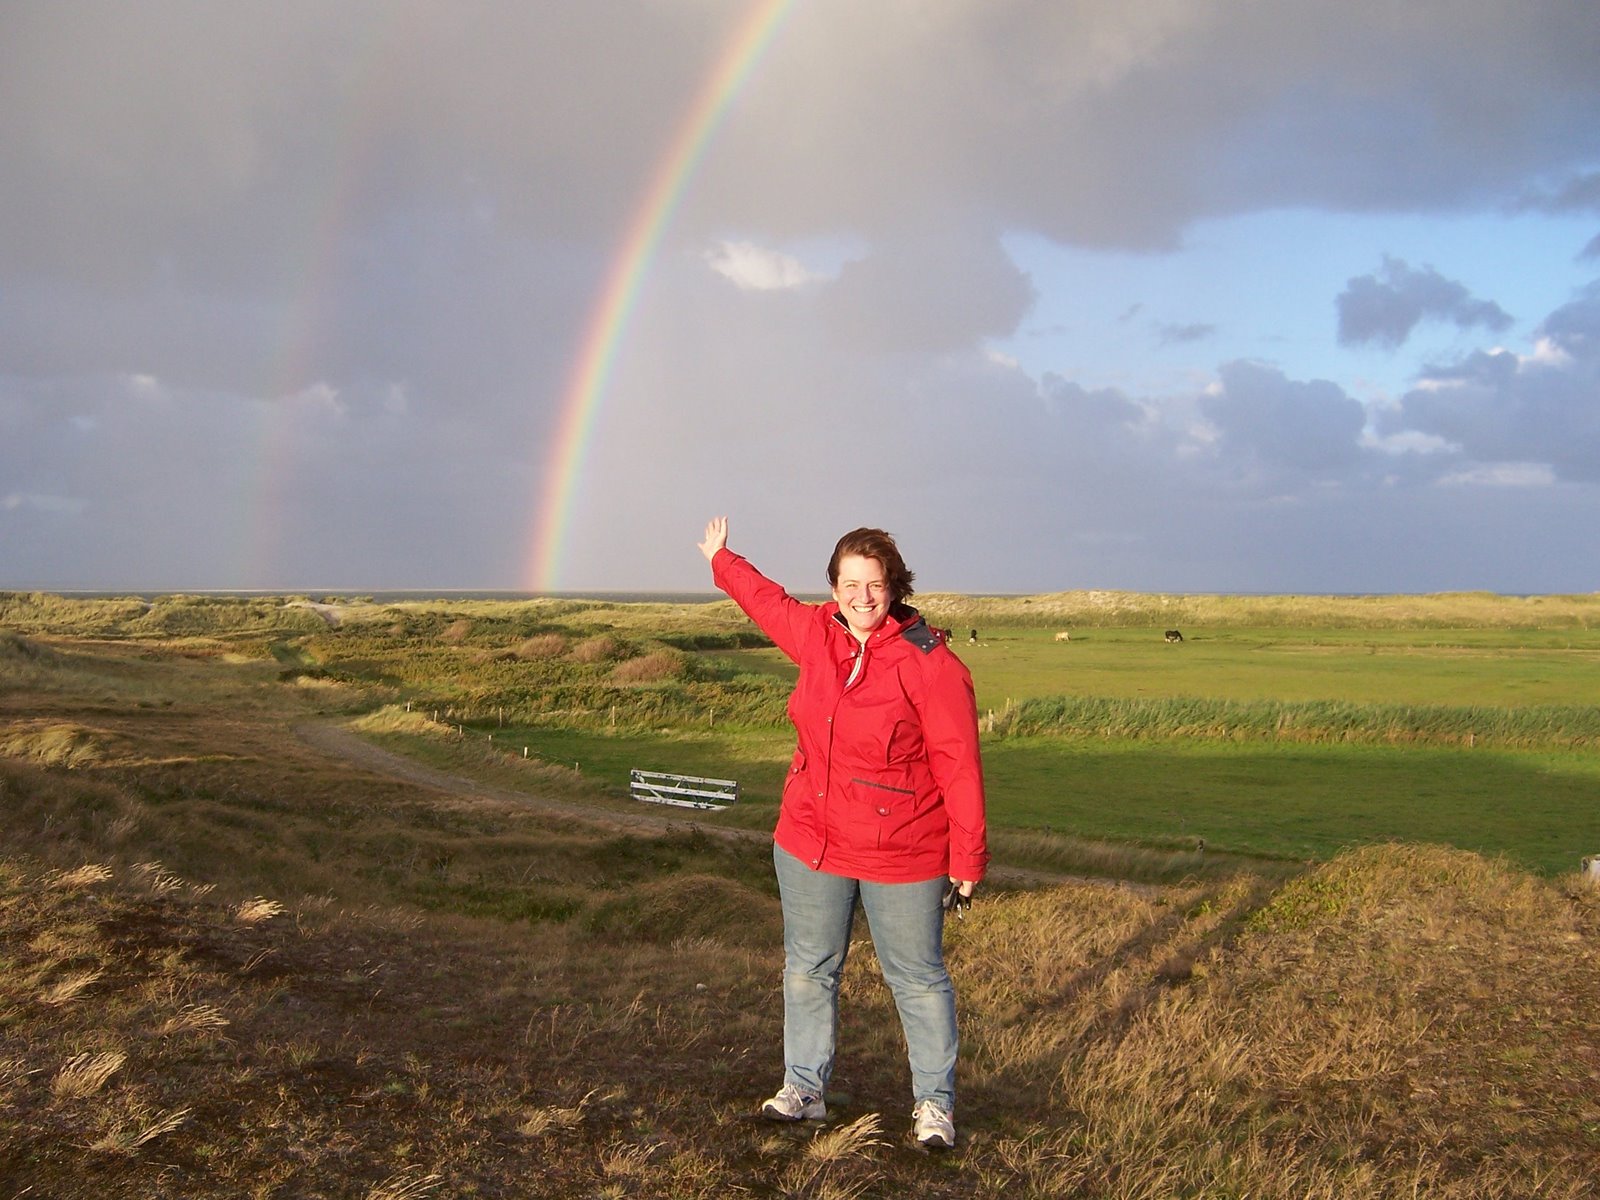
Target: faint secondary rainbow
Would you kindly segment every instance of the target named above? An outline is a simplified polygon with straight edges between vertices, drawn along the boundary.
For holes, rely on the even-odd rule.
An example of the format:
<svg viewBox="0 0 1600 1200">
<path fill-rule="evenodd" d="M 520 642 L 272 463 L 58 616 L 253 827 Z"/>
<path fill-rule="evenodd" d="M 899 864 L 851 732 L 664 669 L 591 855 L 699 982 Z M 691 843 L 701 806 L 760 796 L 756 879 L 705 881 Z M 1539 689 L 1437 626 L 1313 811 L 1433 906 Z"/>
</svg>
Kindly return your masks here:
<svg viewBox="0 0 1600 1200">
<path fill-rule="evenodd" d="M 657 164 L 589 317 L 558 410 L 558 426 L 547 457 L 526 584 L 536 591 L 553 591 L 560 582 L 575 495 L 611 371 L 656 249 L 717 127 L 773 39 L 795 0 L 757 0 L 733 32 Z"/>
<path fill-rule="evenodd" d="M 382 121 L 393 109 L 390 90 L 396 78 L 396 54 L 404 49 L 409 29 L 400 18 L 370 27 L 352 48 L 348 60 L 350 87 L 327 117 L 328 168 L 317 177 L 301 211 L 285 210 L 287 227 L 295 236 L 285 257 L 297 282 L 293 302 L 283 307 L 281 333 L 261 400 L 257 400 L 253 450 L 240 473 L 242 525 L 234 576 L 239 586 L 272 588 L 303 583 L 285 572 L 304 569 L 293 566 L 294 548 L 285 545 L 300 461 L 314 431 L 306 427 L 321 392 L 316 367 L 322 342 L 337 323 L 345 265 L 341 244 L 374 174 L 372 165 L 381 148 Z"/>
</svg>

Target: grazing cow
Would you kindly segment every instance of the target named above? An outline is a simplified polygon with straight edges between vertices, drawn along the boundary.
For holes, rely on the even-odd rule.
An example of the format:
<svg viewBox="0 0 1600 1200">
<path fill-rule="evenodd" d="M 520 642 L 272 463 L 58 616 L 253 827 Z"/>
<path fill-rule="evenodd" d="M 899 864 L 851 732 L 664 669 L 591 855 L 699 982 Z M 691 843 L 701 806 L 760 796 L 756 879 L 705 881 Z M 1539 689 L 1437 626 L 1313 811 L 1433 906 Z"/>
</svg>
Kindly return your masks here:
<svg viewBox="0 0 1600 1200">
<path fill-rule="evenodd" d="M 1169 643 L 1183 642 L 1184 638 L 1180 631 L 1175 629 L 1171 629 L 1164 632 L 1164 640 Z"/>
<path fill-rule="evenodd" d="M 1590 882 L 1600 883 L 1600 855 L 1582 858 L 1582 874 Z"/>
<path fill-rule="evenodd" d="M 949 628 L 930 626 L 931 632 L 940 640 L 948 644 L 952 641 L 953 634 L 953 630 Z"/>
<path fill-rule="evenodd" d="M 1054 637 L 1054 641 L 1059 642 L 1070 641 L 1070 631 L 1063 631 L 1055 633 Z"/>
<path fill-rule="evenodd" d="M 975 628 L 970 630 L 969 639 L 969 644 L 976 644 L 978 640 L 978 632 Z"/>
</svg>

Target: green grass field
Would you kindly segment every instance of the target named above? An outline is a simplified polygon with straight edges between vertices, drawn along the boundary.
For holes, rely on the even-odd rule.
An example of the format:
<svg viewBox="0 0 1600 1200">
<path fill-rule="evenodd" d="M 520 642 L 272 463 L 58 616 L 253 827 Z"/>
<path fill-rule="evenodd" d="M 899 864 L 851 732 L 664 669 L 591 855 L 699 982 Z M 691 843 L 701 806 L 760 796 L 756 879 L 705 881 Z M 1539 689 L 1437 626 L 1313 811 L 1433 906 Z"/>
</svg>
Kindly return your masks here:
<svg viewBox="0 0 1600 1200">
<path fill-rule="evenodd" d="M 1600 710 L 1592 703 L 1600 670 L 1600 633 L 1587 630 L 1427 629 L 1305 630 L 1269 628 L 1191 630 L 1183 644 L 1166 644 L 1155 629 L 1085 629 L 1063 644 L 1047 629 L 997 628 L 955 648 L 971 668 L 985 727 L 991 822 L 1000 829 L 1039 830 L 1160 849 L 1183 849 L 1202 839 L 1212 852 L 1287 860 L 1324 860 L 1346 846 L 1391 840 L 1433 842 L 1494 854 L 1549 875 L 1570 871 L 1600 844 Z M 643 726 L 605 709 L 586 722 L 560 719 L 496 728 L 496 741 L 572 767 L 620 791 L 631 767 L 738 778 L 746 796 L 739 811 L 707 818 L 745 826 L 769 825 L 792 744 L 785 725 L 718 725 L 714 709 L 704 719 Z M 775 648 L 715 649 L 697 655 L 709 674 L 790 683 L 794 669 Z M 1089 706 L 1116 701 L 1119 725 L 1107 732 L 1072 724 L 1028 733 L 1026 717 L 1056 702 Z M 1322 728 L 1332 706 L 1339 726 Z"/>
<path fill-rule="evenodd" d="M 980 710 L 993 826 L 1175 851 L 1204 840 L 1210 852 L 1282 860 L 1324 859 L 1348 845 L 1389 840 L 1437 842 L 1495 854 L 1549 875 L 1572 870 L 1583 855 L 1599 851 L 1600 641 L 1595 597 L 1139 597 L 1109 592 L 1029 598 L 929 598 L 935 618 L 957 626 L 954 648 L 972 670 Z M 750 827 L 770 825 L 792 742 L 782 705 L 795 670 L 730 604 L 627 604 L 569 601 L 376 604 L 340 601 L 318 617 L 300 599 L 77 604 L 28 595 L 0 603 L 13 626 L 132 640 L 173 633 L 273 659 L 285 677 L 345 686 L 352 712 L 404 701 L 498 750 L 577 768 L 592 785 L 621 796 L 632 767 L 739 779 L 745 801 L 714 820 Z M 454 751 L 400 731 L 388 743 L 434 759 Z M 1168 645 L 1161 630 L 1180 626 L 1186 641 Z M 959 634 L 981 617 L 982 623 L 976 645 Z"/>
</svg>

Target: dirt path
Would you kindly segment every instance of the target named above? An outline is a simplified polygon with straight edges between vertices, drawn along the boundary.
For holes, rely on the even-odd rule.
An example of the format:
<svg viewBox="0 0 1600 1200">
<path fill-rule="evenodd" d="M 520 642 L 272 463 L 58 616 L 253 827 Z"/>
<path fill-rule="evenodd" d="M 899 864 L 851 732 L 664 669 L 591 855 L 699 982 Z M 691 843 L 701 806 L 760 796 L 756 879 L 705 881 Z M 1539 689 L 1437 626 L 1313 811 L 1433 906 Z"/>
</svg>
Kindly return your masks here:
<svg viewBox="0 0 1600 1200">
<path fill-rule="evenodd" d="M 630 812 L 614 812 L 578 802 L 565 801 L 518 790 L 499 787 L 433 768 L 368 742 L 348 728 L 332 722 L 302 722 L 294 725 L 294 733 L 312 749 L 373 773 L 443 793 L 460 800 L 486 800 L 517 805 L 577 820 L 596 827 L 634 833 L 656 834 L 675 829 L 693 828 L 728 841 L 763 843 L 770 841 L 770 832 L 725 827 L 707 822 L 693 810 L 663 808 Z M 1160 890 L 1149 886 L 995 864 L 990 867 L 989 880 L 1013 887 L 1045 887 L 1068 882 L 1146 892 Z"/>
<path fill-rule="evenodd" d="M 561 800 L 497 786 L 434 768 L 369 742 L 345 726 L 329 722 L 304 722 L 294 725 L 294 733 L 311 748 L 367 771 L 466 800 L 479 799 L 511 804 L 574 819 L 602 828 L 651 833 L 693 826 L 720 837 L 749 840 L 765 839 L 765 834 L 704 824 L 690 815 L 690 810 L 642 811 L 638 813 L 613 812 L 578 802 Z"/>
</svg>

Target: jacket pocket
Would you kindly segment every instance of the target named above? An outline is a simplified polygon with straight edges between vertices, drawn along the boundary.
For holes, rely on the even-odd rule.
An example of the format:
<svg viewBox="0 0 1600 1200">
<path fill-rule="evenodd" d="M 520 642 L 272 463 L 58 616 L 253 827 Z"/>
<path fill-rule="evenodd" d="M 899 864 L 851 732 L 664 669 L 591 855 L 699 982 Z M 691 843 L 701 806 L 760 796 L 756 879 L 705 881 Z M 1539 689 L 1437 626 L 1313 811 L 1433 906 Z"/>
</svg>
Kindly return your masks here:
<svg viewBox="0 0 1600 1200">
<path fill-rule="evenodd" d="M 852 823 L 864 848 L 885 850 L 897 848 L 900 843 L 899 834 L 910 818 L 914 808 L 916 792 L 912 789 L 852 776 L 850 780 Z"/>
<path fill-rule="evenodd" d="M 791 815 L 797 808 L 809 810 L 812 806 L 809 787 L 806 777 L 806 756 L 804 750 L 797 748 L 793 755 L 789 769 L 783 781 L 781 792 L 781 798 L 784 805 L 792 810 Z"/>
</svg>

